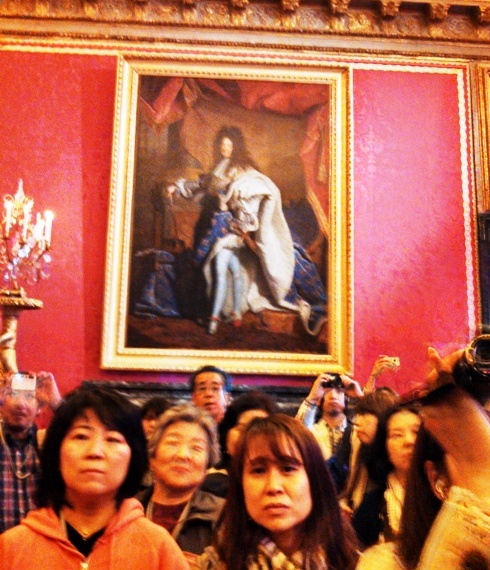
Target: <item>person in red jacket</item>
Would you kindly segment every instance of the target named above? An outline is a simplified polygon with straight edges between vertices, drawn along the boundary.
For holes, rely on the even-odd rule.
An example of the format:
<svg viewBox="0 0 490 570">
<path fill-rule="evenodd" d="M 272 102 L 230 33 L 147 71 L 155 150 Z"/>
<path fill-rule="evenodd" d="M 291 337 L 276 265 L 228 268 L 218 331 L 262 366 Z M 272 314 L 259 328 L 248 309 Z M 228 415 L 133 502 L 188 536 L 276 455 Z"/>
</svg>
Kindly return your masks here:
<svg viewBox="0 0 490 570">
<path fill-rule="evenodd" d="M 188 570 L 188 564 L 181 550 L 166 530 L 145 518 L 141 504 L 133 497 L 148 466 L 145 438 L 138 409 L 123 396 L 108 389 L 82 387 L 67 396 L 59 406 L 48 428 L 41 457 L 41 477 L 38 496 L 39 508 L 30 512 L 21 524 L 0 535 L 0 570 L 19 570 L 29 567 L 44 570 L 55 568 L 102 570 L 139 570 L 144 566 L 146 570 Z"/>
</svg>

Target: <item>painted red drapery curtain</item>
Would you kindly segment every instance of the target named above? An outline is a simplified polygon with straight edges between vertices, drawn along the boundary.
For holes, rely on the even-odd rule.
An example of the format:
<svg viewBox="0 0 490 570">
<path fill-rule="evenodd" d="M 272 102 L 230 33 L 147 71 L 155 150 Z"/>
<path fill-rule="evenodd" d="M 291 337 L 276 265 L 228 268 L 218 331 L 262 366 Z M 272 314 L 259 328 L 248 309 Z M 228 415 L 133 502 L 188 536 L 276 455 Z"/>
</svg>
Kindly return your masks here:
<svg viewBox="0 0 490 570">
<path fill-rule="evenodd" d="M 315 212 L 324 234 L 328 236 L 329 204 L 329 175 L 330 153 L 329 135 L 330 115 L 330 87 L 326 84 L 314 84 L 266 81 L 232 80 L 222 80 L 174 77 L 169 78 L 147 77 L 147 81 L 140 94 L 141 109 L 148 120 L 158 126 L 165 126 L 182 120 L 188 110 L 194 106 L 205 93 L 211 93 L 216 97 L 252 111 L 270 111 L 287 116 L 306 116 L 306 132 L 300 147 L 300 156 L 303 167 L 307 196 Z"/>
</svg>

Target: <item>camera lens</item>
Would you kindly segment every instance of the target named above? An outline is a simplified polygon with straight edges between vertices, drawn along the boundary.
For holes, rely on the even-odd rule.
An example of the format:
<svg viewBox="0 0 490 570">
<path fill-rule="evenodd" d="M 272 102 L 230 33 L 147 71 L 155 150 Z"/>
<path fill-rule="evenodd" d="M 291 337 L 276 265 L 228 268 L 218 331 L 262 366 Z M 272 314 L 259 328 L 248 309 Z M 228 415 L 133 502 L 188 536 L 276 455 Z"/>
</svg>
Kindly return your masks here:
<svg viewBox="0 0 490 570">
<path fill-rule="evenodd" d="M 490 395 L 490 335 L 482 335 L 474 338 L 472 342 L 466 347 L 460 359 L 453 368 L 453 375 L 455 382 L 472 395 L 483 404 Z"/>
<path fill-rule="evenodd" d="M 470 351 L 472 351 L 473 362 L 472 365 L 489 378 L 485 381 L 490 381 L 490 335 L 482 335 L 481 337 L 477 337 L 470 345 Z"/>
</svg>

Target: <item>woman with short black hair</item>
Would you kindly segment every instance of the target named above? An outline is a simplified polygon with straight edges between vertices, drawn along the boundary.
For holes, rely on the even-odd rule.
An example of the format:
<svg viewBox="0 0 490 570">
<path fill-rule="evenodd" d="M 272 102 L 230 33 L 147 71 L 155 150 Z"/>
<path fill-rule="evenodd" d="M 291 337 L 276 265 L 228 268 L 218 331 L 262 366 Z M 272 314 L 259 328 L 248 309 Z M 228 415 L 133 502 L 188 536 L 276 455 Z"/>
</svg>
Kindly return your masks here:
<svg viewBox="0 0 490 570">
<path fill-rule="evenodd" d="M 85 568 L 109 570 L 140 570 L 143 559 L 146 570 L 185 570 L 189 568 L 181 550 L 165 530 L 147 520 L 139 502 L 131 497 L 137 492 L 143 474 L 147 468 L 146 442 L 138 409 L 123 396 L 109 389 L 81 387 L 67 396 L 57 409 L 47 431 L 41 458 L 42 473 L 38 501 L 40 508 L 30 512 L 20 525 L 0 536 L 0 568 L 14 570 L 32 567 L 37 570 L 60 568 L 67 570 Z"/>
</svg>

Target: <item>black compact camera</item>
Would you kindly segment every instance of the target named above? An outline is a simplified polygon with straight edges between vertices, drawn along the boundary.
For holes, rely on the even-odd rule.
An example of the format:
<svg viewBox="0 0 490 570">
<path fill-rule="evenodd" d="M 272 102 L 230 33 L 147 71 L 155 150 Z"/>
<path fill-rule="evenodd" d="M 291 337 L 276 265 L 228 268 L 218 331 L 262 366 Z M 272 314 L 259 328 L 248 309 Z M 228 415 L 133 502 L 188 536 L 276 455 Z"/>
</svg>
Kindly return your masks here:
<svg viewBox="0 0 490 570">
<path fill-rule="evenodd" d="M 344 389 L 344 385 L 341 378 L 339 374 L 332 374 L 333 379 L 332 377 L 330 380 L 326 381 L 322 381 L 321 386 L 324 388 L 329 388 Z"/>
<path fill-rule="evenodd" d="M 490 395 L 490 334 L 486 334 L 475 337 L 469 345 L 464 350 L 459 360 L 454 367 L 452 373 L 456 384 L 460 386 L 471 394 L 480 401 L 486 400 Z"/>
</svg>

